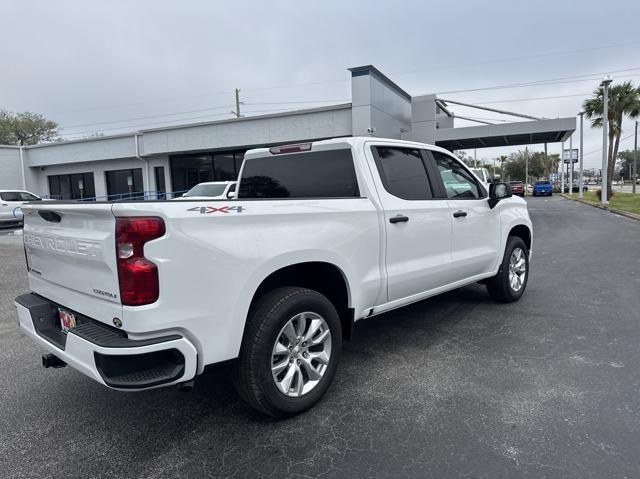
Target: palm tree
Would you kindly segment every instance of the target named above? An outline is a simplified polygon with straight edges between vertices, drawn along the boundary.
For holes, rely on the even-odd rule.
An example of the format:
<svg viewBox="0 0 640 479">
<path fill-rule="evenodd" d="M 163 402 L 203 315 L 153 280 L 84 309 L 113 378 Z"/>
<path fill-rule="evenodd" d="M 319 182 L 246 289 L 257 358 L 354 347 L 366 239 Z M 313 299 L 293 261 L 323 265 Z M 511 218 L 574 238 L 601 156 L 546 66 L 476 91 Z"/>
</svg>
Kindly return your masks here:
<svg viewBox="0 0 640 479">
<path fill-rule="evenodd" d="M 622 130 L 622 122 L 625 117 L 636 118 L 640 115 L 640 87 L 635 87 L 629 80 L 623 83 L 614 85 L 609 88 L 608 101 L 608 135 L 609 139 L 608 146 L 607 184 L 608 198 L 612 196 L 611 184 Z M 602 127 L 603 117 L 603 87 L 599 86 L 593 93 L 593 98 L 586 100 L 583 105 L 586 117 L 591 120 L 592 128 Z"/>
</svg>

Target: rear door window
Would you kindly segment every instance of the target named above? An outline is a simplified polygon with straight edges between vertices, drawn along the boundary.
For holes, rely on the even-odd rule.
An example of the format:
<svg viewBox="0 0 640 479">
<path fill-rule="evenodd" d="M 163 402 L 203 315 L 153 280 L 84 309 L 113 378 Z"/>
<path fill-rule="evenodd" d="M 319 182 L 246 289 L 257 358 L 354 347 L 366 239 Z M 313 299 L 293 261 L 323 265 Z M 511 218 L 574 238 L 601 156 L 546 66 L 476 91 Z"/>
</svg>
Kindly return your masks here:
<svg viewBox="0 0 640 479">
<path fill-rule="evenodd" d="M 351 149 L 350 148 L 277 155 L 246 159 L 239 185 L 238 198 L 264 198 L 268 199 L 291 198 L 332 198 L 355 197 L 360 196 Z"/>
<path fill-rule="evenodd" d="M 420 150 L 413 148 L 378 146 L 373 146 L 372 151 L 384 188 L 391 194 L 399 198 L 407 200 L 425 200 L 433 198 L 432 189 L 429 180 L 426 167 Z"/>
</svg>

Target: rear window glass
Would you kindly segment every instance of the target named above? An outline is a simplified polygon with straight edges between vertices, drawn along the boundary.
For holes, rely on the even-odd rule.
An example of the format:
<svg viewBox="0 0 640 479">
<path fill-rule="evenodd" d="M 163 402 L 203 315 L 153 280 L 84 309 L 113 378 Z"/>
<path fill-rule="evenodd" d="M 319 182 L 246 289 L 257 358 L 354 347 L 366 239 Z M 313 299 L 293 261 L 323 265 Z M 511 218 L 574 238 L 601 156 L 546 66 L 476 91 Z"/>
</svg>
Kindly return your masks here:
<svg viewBox="0 0 640 479">
<path fill-rule="evenodd" d="M 548 185 L 551 183 L 548 181 L 538 181 L 537 180 L 536 185 Z"/>
<path fill-rule="evenodd" d="M 359 197 L 359 192 L 351 149 L 333 150 L 270 156 L 266 157 L 246 159 L 244 165 L 237 198 L 319 198 L 342 197 Z"/>
</svg>

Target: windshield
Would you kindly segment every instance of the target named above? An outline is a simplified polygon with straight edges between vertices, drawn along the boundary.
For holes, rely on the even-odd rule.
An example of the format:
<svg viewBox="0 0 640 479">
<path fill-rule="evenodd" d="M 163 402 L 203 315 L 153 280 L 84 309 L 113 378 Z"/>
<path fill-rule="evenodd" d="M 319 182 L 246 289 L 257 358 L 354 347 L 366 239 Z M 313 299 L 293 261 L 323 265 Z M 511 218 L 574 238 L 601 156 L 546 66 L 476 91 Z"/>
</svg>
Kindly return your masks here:
<svg viewBox="0 0 640 479">
<path fill-rule="evenodd" d="M 226 188 L 228 184 L 198 184 L 182 196 L 184 197 L 199 196 L 214 197 L 223 195 Z"/>
</svg>

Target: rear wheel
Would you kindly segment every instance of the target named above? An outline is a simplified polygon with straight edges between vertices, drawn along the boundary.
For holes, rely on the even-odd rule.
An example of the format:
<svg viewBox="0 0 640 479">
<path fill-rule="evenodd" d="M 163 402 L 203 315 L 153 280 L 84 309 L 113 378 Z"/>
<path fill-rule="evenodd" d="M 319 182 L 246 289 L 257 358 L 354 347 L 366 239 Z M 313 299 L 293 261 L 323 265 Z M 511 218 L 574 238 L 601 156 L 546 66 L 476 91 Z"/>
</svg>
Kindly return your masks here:
<svg viewBox="0 0 640 479">
<path fill-rule="evenodd" d="M 303 288 L 285 287 L 270 292 L 260 298 L 250 312 L 234 376 L 234 382 L 241 397 L 251 406 L 273 417 L 285 417 L 299 413 L 309 408 L 321 398 L 332 382 L 340 357 L 342 340 L 340 319 L 332 303 L 323 295 L 315 291 Z"/>
<path fill-rule="evenodd" d="M 487 289 L 492 298 L 497 301 L 504 302 L 510 302 L 517 301 L 523 294 L 527 285 L 529 269 L 529 257 L 528 250 L 523 240 L 519 237 L 513 236 L 509 236 L 505 250 L 505 253 L 497 275 L 490 279 L 487 283 Z"/>
</svg>

